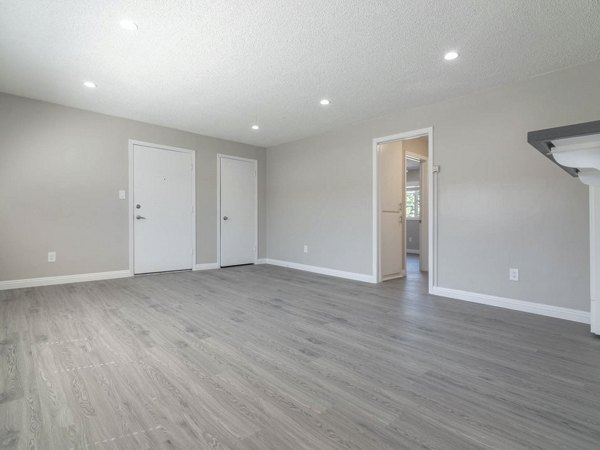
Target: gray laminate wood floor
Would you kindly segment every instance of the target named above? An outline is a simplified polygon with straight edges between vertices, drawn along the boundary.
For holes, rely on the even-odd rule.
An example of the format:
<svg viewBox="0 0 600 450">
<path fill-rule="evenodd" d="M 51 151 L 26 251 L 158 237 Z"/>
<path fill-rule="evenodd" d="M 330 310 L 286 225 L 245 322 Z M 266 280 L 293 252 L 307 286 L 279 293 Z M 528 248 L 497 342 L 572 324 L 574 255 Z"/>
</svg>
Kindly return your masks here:
<svg viewBox="0 0 600 450">
<path fill-rule="evenodd" d="M 268 266 L 251 266 L 204 272 L 187 272 L 0 292 L 0 448 L 41 449 L 381 449 L 600 449 L 600 340 L 591 336 L 585 325 L 426 295 L 426 280 L 416 272 L 403 281 L 393 281 L 377 286 Z"/>
</svg>

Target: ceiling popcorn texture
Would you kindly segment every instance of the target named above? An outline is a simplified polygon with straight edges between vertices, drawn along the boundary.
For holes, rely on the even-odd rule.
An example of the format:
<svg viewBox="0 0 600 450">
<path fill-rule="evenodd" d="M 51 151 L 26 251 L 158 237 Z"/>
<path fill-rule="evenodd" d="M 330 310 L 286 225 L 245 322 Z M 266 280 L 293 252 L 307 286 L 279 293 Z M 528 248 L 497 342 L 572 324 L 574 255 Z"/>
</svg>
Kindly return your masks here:
<svg viewBox="0 0 600 450">
<path fill-rule="evenodd" d="M 111 0 L 0 0 L 0 91 L 260 146 L 271 146 L 313 135 L 399 110 L 477 91 L 600 58 L 600 2 L 593 0 L 504 0 L 500 1 L 380 0 L 224 0 L 115 1 Z M 138 24 L 138 31 L 123 30 L 119 23 L 126 18 Z M 455 61 L 444 61 L 444 53 L 454 49 L 461 55 Z M 84 89 L 82 83 L 87 80 L 95 82 L 97 89 Z M 329 107 L 318 104 L 323 97 L 331 100 Z M 260 124 L 260 131 L 251 130 L 252 124 Z"/>
</svg>

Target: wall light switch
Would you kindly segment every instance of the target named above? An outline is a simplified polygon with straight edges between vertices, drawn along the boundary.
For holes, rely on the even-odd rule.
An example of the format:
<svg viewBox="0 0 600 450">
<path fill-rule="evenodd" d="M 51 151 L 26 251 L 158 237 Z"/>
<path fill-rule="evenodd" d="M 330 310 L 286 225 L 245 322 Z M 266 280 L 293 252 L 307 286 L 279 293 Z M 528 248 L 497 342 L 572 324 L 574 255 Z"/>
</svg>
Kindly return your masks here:
<svg viewBox="0 0 600 450">
<path fill-rule="evenodd" d="M 509 280 L 512 281 L 519 281 L 519 269 L 517 268 L 510 268 L 509 271 Z"/>
<path fill-rule="evenodd" d="M 48 262 L 56 262 L 56 252 L 52 251 L 50 252 L 48 252 Z"/>
<path fill-rule="evenodd" d="M 119 199 L 122 200 L 126 199 L 126 191 L 124 190 L 119 190 Z"/>
<path fill-rule="evenodd" d="M 303 249 L 304 253 L 308 253 L 308 246 L 306 245 L 304 245 Z"/>
</svg>

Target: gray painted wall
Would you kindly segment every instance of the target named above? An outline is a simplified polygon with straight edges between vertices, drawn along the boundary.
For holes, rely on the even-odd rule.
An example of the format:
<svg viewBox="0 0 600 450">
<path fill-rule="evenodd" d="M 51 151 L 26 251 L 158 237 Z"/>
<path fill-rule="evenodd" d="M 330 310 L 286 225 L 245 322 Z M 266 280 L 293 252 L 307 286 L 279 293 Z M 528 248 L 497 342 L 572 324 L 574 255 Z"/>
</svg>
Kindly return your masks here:
<svg viewBox="0 0 600 450">
<path fill-rule="evenodd" d="M 407 170 L 407 174 L 406 179 L 407 185 L 419 185 L 420 179 L 419 171 L 419 167 L 415 167 L 417 168 Z"/>
<path fill-rule="evenodd" d="M 197 263 L 216 263 L 217 218 L 216 214 L 217 184 L 217 152 L 258 159 L 259 189 L 259 257 L 265 257 L 265 149 L 133 121 L 4 94 L 0 94 L 0 281 L 8 280 L 128 269 L 128 201 L 118 200 L 118 189 L 128 189 L 128 140 L 132 139 L 196 150 L 197 248 Z M 47 263 L 47 253 L 51 250 L 57 251 L 57 263 Z"/>
<path fill-rule="evenodd" d="M 420 246 L 419 237 L 419 232 L 420 224 L 418 220 L 407 220 L 407 227 L 406 232 L 407 240 L 406 245 L 408 250 L 418 251 Z"/>
<path fill-rule="evenodd" d="M 372 272 L 372 139 L 401 132 L 434 126 L 434 163 L 442 166 L 439 176 L 439 286 L 590 311 L 588 189 L 576 179 L 570 177 L 526 143 L 527 131 L 600 119 L 600 61 L 523 81 L 494 90 L 395 113 L 388 116 L 267 150 L 267 253 L 270 258 L 364 274 Z M 519 267 L 521 282 L 508 281 L 508 267 Z M 309 244 L 309 254 L 302 254 L 302 244 Z"/>
</svg>

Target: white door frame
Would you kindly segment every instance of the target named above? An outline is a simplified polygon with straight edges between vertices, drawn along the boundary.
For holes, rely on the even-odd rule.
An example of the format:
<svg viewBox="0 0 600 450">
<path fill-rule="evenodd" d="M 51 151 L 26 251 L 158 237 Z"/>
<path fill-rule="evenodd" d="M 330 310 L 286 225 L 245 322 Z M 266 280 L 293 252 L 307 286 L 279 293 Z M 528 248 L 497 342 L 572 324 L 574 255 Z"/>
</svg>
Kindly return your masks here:
<svg viewBox="0 0 600 450">
<path fill-rule="evenodd" d="M 258 260 L 258 175 L 257 171 L 258 161 L 254 159 L 247 158 L 223 154 L 217 154 L 217 268 L 221 268 L 221 159 L 224 158 L 249 162 L 253 163 L 255 172 L 255 206 L 254 210 L 255 214 L 255 235 L 254 250 L 255 248 L 254 257 L 254 264 L 256 264 Z"/>
<path fill-rule="evenodd" d="M 373 163 L 373 185 L 372 189 L 373 197 L 373 201 L 372 216 L 373 214 L 372 249 L 373 278 L 376 283 L 381 282 L 381 262 L 380 258 L 381 232 L 379 213 L 380 204 L 379 179 L 379 166 L 378 145 L 389 142 L 413 138 L 424 136 L 428 136 L 428 155 L 427 162 L 428 184 L 428 201 L 429 215 L 428 219 L 429 231 L 429 293 L 437 284 L 437 192 L 435 191 L 437 184 L 437 180 L 433 176 L 438 172 L 433 170 L 434 153 L 433 138 L 433 127 L 429 127 L 373 139 L 372 157 Z"/>
<path fill-rule="evenodd" d="M 129 206 L 128 210 L 129 216 L 129 271 L 131 276 L 134 276 L 134 260 L 135 256 L 134 247 L 134 223 L 133 219 L 134 213 L 134 147 L 136 145 L 149 147 L 162 150 L 187 153 L 192 155 L 192 202 L 191 206 L 192 234 L 192 262 L 191 267 L 193 271 L 196 261 L 196 178 L 195 155 L 195 151 L 193 150 L 145 142 L 137 140 L 129 139 L 128 144 L 129 178 L 129 190 L 128 194 L 129 200 L 128 202 Z"/>
</svg>

